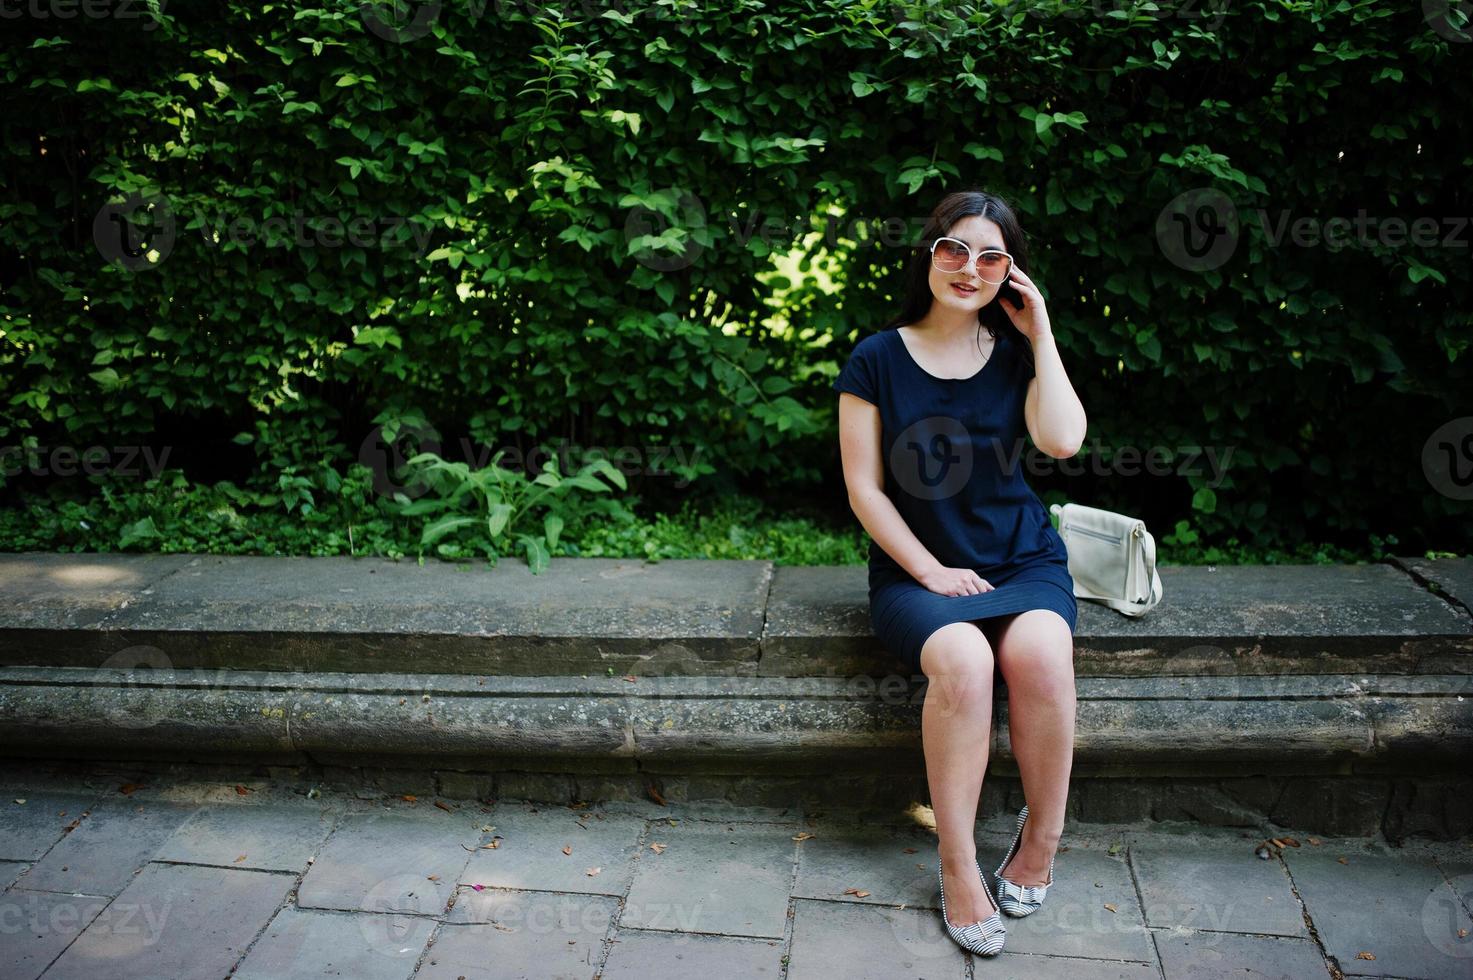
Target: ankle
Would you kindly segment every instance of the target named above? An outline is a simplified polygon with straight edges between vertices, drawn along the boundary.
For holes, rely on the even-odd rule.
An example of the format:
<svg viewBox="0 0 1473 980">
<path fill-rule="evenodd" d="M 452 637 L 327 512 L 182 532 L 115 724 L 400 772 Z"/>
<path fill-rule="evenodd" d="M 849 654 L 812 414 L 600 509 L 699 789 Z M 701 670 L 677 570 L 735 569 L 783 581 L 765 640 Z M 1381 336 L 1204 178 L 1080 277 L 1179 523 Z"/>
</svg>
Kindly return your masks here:
<svg viewBox="0 0 1473 980">
<path fill-rule="evenodd" d="M 954 844 L 944 844 L 938 847 L 938 853 L 943 867 L 947 869 L 963 869 L 975 866 L 977 859 L 975 841 L 964 841 Z"/>
</svg>

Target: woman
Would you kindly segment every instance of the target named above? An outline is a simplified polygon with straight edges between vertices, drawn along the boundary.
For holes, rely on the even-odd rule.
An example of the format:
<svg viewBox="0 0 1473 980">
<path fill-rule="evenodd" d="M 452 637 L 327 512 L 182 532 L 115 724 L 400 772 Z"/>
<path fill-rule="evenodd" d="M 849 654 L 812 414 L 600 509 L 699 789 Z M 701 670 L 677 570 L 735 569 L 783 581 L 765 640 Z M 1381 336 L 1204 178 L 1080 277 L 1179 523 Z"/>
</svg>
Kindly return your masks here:
<svg viewBox="0 0 1473 980">
<path fill-rule="evenodd" d="M 1077 611 L 1065 546 L 1042 503 L 1023 479 L 1023 427 L 1039 450 L 1058 459 L 1077 453 L 1086 432 L 1086 416 L 1062 365 L 1042 296 L 1027 272 L 1026 246 L 1016 216 L 1002 199 L 982 191 L 947 194 L 931 214 L 907 269 L 907 294 L 901 316 L 858 343 L 837 380 L 841 452 L 850 505 L 872 539 L 869 552 L 870 617 L 877 637 L 912 670 L 928 678 L 921 725 L 928 781 L 938 834 L 938 872 L 944 925 L 958 944 L 984 956 L 1001 951 L 1006 933 L 999 911 L 1020 917 L 1037 909 L 1045 896 L 1064 823 L 1076 707 L 1072 660 Z M 988 758 L 995 663 L 1009 691 L 1010 738 L 1027 802 L 1019 814 L 1017 835 L 999 867 L 995 902 L 976 859 L 975 817 Z"/>
</svg>

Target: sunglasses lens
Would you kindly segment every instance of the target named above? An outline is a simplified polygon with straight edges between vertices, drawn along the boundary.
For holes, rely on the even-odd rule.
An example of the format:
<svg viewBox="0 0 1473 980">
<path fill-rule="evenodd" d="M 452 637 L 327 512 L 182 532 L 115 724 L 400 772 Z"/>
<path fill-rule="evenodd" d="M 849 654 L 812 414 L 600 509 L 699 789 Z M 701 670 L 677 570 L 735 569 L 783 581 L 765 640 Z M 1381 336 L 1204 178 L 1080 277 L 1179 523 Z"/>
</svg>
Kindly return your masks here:
<svg viewBox="0 0 1473 980">
<path fill-rule="evenodd" d="M 938 270 L 947 273 L 956 273 L 966 266 L 969 255 L 968 250 L 962 243 L 948 240 L 941 240 L 936 246 L 933 253 L 933 263 Z"/>
<path fill-rule="evenodd" d="M 1010 271 L 1011 261 L 1005 253 L 998 251 L 988 251 L 981 253 L 978 257 L 976 266 L 979 277 L 990 284 L 997 284 L 1005 281 Z"/>
</svg>

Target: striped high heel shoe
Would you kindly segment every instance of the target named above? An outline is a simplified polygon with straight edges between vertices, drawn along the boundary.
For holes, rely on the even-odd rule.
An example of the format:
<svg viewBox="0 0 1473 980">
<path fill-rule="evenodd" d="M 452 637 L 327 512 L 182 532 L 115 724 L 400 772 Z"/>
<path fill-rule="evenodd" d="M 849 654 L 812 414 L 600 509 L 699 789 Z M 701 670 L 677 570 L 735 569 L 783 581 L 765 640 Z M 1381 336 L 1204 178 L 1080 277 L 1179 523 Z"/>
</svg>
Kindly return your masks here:
<svg viewBox="0 0 1473 980">
<path fill-rule="evenodd" d="M 938 848 L 938 880 L 941 892 L 941 913 L 947 932 L 956 943 L 972 953 L 982 956 L 994 956 L 1003 949 L 1006 935 L 1006 930 L 999 911 L 995 910 L 986 919 L 960 927 L 954 926 L 947 917 L 944 890 L 944 880 Z M 985 875 L 978 864 L 978 873 L 986 889 Z"/>
<path fill-rule="evenodd" d="M 1028 807 L 1025 803 L 1019 814 L 1015 838 L 999 865 L 995 876 L 997 880 L 997 903 L 1001 911 L 1015 917 L 1023 917 L 1033 913 L 1041 906 L 1048 888 L 1053 882 L 1053 872 L 1054 862 L 1051 858 L 1047 880 L 1044 884 L 1024 886 L 1015 883 L 1003 877 L 1003 870 L 1014 855 L 1021 840 L 1021 836 L 1028 814 Z"/>
</svg>

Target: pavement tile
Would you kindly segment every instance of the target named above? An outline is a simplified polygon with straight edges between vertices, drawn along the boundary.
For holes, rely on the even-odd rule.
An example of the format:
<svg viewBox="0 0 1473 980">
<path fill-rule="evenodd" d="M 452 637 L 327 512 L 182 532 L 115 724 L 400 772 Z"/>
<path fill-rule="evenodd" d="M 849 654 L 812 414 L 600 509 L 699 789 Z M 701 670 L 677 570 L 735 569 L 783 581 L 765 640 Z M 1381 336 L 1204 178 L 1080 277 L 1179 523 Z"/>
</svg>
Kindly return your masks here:
<svg viewBox="0 0 1473 980">
<path fill-rule="evenodd" d="M 787 980 L 829 980 L 838 976 L 848 980 L 891 980 L 898 977 L 922 977 L 932 980 L 966 977 L 968 954 L 945 933 L 937 911 L 796 899 L 792 948 Z"/>
<path fill-rule="evenodd" d="M 26 862 L 0 861 L 0 890 L 7 888 L 18 881 L 22 874 L 30 865 Z"/>
<path fill-rule="evenodd" d="M 1322 955 L 1311 939 L 1214 932 L 1199 932 L 1184 929 L 1154 932 L 1166 980 L 1308 980 L 1315 977 L 1327 978 L 1331 975 Z"/>
<path fill-rule="evenodd" d="M 664 826 L 653 823 L 621 917 L 621 925 L 637 928 L 771 938 L 784 937 L 795 844 L 787 827 L 767 824 L 690 822 Z M 668 845 L 660 854 L 649 849 L 652 843 Z"/>
<path fill-rule="evenodd" d="M 27 876 L 26 887 L 30 889 L 109 896 L 116 895 L 128 885 L 135 872 L 150 861 L 160 845 L 191 815 L 195 807 L 155 802 L 139 803 L 124 798 L 98 803 L 85 818 L 38 862 Z"/>
<path fill-rule="evenodd" d="M 777 978 L 781 976 L 785 944 L 780 940 L 764 940 L 682 933 L 654 932 L 621 929 L 601 975 L 601 980 L 688 980 L 699 977 Z"/>
<path fill-rule="evenodd" d="M 924 908 L 939 908 L 939 891 L 936 878 L 936 842 L 934 834 L 920 828 L 869 828 L 850 825 L 818 825 L 808 830 L 816 836 L 800 842 L 798 875 L 793 894 L 800 897 Z M 870 893 L 863 898 L 844 894 L 853 887 Z"/>
<path fill-rule="evenodd" d="M 0 798 L 0 860 L 36 861 L 65 835 L 67 826 L 83 814 L 97 798 L 96 793 L 80 794 L 50 792 L 34 793 L 18 790 Z"/>
<path fill-rule="evenodd" d="M 1256 857 L 1252 840 L 1196 842 L 1188 846 L 1132 846 L 1130 853 L 1142 897 L 1147 925 L 1155 927 L 1170 927 L 1296 937 L 1308 935 L 1303 914 L 1282 863 Z"/>
<path fill-rule="evenodd" d="M 587 980 L 594 975 L 612 919 L 619 908 L 615 897 L 488 889 L 481 892 L 463 891 L 415 977 L 419 980 L 506 980 L 513 978 L 581 978 Z"/>
<path fill-rule="evenodd" d="M 154 860 L 268 870 L 303 871 L 308 867 L 308 861 L 332 829 L 334 818 L 332 813 L 319 805 L 305 804 L 234 804 L 203 807 L 182 824 L 156 852 Z"/>
<path fill-rule="evenodd" d="M 364 912 L 344 912 L 286 907 L 281 909 L 233 976 L 231 980 L 313 980 L 327 976 L 349 977 L 355 980 L 405 980 L 437 925 L 433 918 Z"/>
<path fill-rule="evenodd" d="M 1075 843 L 1055 860 L 1054 881 L 1040 910 L 1022 918 L 1004 917 L 1008 930 L 1006 951 L 1068 957 L 1153 962 L 1154 956 L 1124 854 L 1114 857 L 1105 852 Z M 995 887 L 994 865 L 984 865 L 989 885 Z"/>
<path fill-rule="evenodd" d="M 301 883 L 296 904 L 301 907 L 438 915 L 445 909 L 466 862 L 482 838 L 478 821 L 437 810 L 423 809 L 413 813 L 383 810 L 347 814 L 329 838 Z"/>
<path fill-rule="evenodd" d="M 481 848 L 472 856 L 460 879 L 464 883 L 509 888 L 622 895 L 628 890 L 645 821 L 636 816 L 552 807 L 533 808 L 520 804 L 498 804 L 483 819 L 496 829 L 487 836 L 500 839 L 497 848 Z M 563 854 L 563 847 L 571 847 L 571 854 Z M 593 876 L 586 873 L 593 868 L 600 869 Z"/>
<path fill-rule="evenodd" d="M 149 864 L 81 934 L 45 974 L 46 980 L 161 980 L 218 980 L 227 974 L 282 903 L 294 882 L 291 875 L 245 870 Z"/>
<path fill-rule="evenodd" d="M 975 957 L 975 976 L 989 980 L 1161 980 L 1154 964 L 1084 959 L 1049 955 L 1015 953 L 1006 948 L 996 957 Z"/>
<path fill-rule="evenodd" d="M 0 933 L 5 939 L 0 945 L 0 976 L 12 980 L 35 980 L 47 967 L 108 904 L 108 898 L 77 896 L 13 889 L 0 895 Z"/>
<path fill-rule="evenodd" d="M 1320 847 L 1287 848 L 1282 854 L 1327 953 L 1336 959 L 1340 969 L 1348 976 L 1392 976 L 1406 978 L 1440 978 L 1473 974 L 1473 946 L 1456 936 L 1457 929 L 1466 929 L 1473 938 L 1473 922 L 1433 860 L 1413 855 L 1367 854 L 1355 847 L 1341 848 L 1328 841 Z M 1374 960 L 1357 958 L 1361 951 L 1372 953 Z"/>
</svg>

